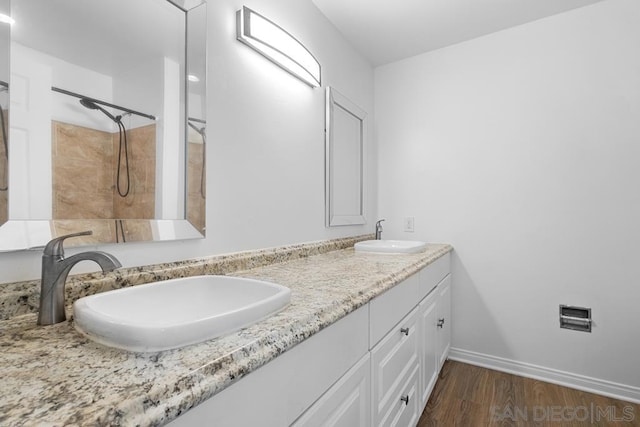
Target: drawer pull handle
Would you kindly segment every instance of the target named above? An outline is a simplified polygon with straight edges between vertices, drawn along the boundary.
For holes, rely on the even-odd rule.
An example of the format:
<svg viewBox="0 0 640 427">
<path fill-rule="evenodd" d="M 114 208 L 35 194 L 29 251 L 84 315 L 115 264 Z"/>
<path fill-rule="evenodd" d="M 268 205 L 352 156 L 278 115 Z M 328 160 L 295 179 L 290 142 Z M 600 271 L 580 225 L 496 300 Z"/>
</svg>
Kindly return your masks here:
<svg viewBox="0 0 640 427">
<path fill-rule="evenodd" d="M 404 334 L 406 336 L 410 335 L 409 334 L 409 329 L 408 327 L 406 328 L 401 328 L 400 332 Z"/>
<path fill-rule="evenodd" d="M 439 319 L 438 320 L 437 327 L 442 328 L 443 328 L 444 322 L 445 324 L 445 319 L 443 318 Z"/>
<path fill-rule="evenodd" d="M 404 405 L 407 406 L 408 406 L 409 400 L 409 395 L 405 395 L 407 396 L 403 396 L 399 399 L 406 404 Z"/>
</svg>

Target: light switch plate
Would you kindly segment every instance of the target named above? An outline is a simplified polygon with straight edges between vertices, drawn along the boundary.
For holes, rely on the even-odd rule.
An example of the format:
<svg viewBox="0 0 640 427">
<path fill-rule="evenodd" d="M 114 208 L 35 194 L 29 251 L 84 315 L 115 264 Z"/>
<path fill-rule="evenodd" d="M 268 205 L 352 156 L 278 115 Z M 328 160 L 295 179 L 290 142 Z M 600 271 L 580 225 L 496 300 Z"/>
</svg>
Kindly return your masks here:
<svg viewBox="0 0 640 427">
<path fill-rule="evenodd" d="M 414 217 L 405 217 L 404 220 L 404 226 L 403 228 L 405 232 L 414 232 Z"/>
</svg>

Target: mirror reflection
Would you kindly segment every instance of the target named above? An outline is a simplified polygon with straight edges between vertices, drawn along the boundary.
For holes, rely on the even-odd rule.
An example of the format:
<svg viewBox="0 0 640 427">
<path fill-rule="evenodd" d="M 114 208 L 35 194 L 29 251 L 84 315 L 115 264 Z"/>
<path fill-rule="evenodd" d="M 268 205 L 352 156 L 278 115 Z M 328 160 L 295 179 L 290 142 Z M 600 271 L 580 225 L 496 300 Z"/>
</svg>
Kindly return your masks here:
<svg viewBox="0 0 640 427">
<path fill-rule="evenodd" d="M 10 75 L 8 56 L 10 44 L 10 26 L 9 22 L 5 22 L 10 15 L 10 7 L 9 0 L 0 0 L 0 15 L 7 18 L 0 21 L 0 141 L 0 227 L 8 220 L 8 136 L 9 132 L 8 125 L 9 93 L 9 73 Z"/>
<path fill-rule="evenodd" d="M 206 5 L 201 1 L 135 0 L 21 0 L 11 2 L 11 16 L 15 20 L 6 43 L 10 48 L 0 46 L 0 55 L 10 51 L 9 86 L 11 90 L 10 144 L 3 144 L 0 152 L 6 159 L 4 167 L 0 159 L 0 188 L 9 187 L 0 198 L 0 210 L 6 213 L 0 232 L 0 250 L 13 250 L 42 245 L 53 236 L 91 229 L 94 233 L 79 244 L 175 239 L 201 237 L 205 230 L 205 85 Z M 3 110 L 6 98 L 0 97 Z"/>
<path fill-rule="evenodd" d="M 188 143 L 187 151 L 188 155 L 187 162 L 187 220 L 199 231 L 204 235 L 205 231 L 206 177 L 206 94 L 204 79 L 206 75 L 206 57 L 205 53 L 206 29 L 206 10 L 203 6 L 189 10 L 187 17 L 187 54 L 189 69 L 187 78 L 189 99 L 188 100 L 187 139 Z"/>
</svg>

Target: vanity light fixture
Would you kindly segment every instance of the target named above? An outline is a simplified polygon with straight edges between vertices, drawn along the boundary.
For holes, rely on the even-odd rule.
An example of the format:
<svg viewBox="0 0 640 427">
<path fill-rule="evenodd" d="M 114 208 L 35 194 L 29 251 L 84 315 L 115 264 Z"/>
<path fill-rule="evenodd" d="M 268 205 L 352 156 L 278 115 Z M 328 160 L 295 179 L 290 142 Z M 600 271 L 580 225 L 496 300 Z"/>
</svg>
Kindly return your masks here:
<svg viewBox="0 0 640 427">
<path fill-rule="evenodd" d="M 15 20 L 8 15 L 4 14 L 5 13 L 0 13 L 0 23 L 6 23 L 10 25 L 13 25 L 15 22 Z"/>
<path fill-rule="evenodd" d="M 245 6 L 237 12 L 237 40 L 249 46 L 282 68 L 312 87 L 317 87 L 321 85 L 321 67 L 319 63 L 306 47 L 285 30 L 273 22 Z"/>
</svg>

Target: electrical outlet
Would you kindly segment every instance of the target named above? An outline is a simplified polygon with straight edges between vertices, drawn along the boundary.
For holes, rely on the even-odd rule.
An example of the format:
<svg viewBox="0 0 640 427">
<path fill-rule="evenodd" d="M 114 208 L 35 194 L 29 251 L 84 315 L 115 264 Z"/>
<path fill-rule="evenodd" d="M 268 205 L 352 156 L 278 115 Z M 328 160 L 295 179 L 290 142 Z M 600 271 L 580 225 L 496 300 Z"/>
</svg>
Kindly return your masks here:
<svg viewBox="0 0 640 427">
<path fill-rule="evenodd" d="M 414 232 L 414 217 L 405 217 L 404 220 L 404 227 L 403 227 L 405 232 Z"/>
</svg>

